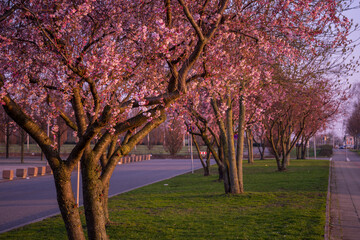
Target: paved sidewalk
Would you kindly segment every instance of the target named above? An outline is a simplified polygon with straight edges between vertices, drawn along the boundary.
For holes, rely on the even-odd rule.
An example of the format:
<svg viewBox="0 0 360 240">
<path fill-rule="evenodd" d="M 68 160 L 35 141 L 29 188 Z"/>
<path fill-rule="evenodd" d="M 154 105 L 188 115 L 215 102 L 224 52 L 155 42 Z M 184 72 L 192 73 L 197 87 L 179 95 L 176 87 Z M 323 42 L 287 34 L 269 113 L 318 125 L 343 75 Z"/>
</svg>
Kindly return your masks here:
<svg viewBox="0 0 360 240">
<path fill-rule="evenodd" d="M 339 240 L 337 239 L 348 240 L 356 240 L 360 239 L 360 161 L 360 157 L 355 153 L 349 152 L 341 151 L 335 152 L 332 163 L 331 171 L 330 192 L 331 192 L 330 199 L 330 224 L 329 229 L 330 235 L 324 239 Z"/>
</svg>

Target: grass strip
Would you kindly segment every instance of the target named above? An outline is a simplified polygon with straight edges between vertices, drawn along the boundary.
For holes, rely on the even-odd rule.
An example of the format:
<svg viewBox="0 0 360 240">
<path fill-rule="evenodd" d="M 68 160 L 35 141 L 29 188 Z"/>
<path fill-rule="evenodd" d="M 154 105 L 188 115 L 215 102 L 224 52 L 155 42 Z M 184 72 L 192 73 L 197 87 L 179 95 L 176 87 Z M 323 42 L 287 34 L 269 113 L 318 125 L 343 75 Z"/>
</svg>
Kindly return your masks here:
<svg viewBox="0 0 360 240">
<path fill-rule="evenodd" d="M 213 176 L 203 177 L 201 169 L 193 174 L 186 174 L 122 194 L 110 199 L 109 204 L 110 216 L 113 222 L 107 229 L 110 239 L 295 239 L 323 239 L 324 232 L 328 171 L 329 162 L 321 160 L 293 160 L 287 172 L 277 172 L 274 160 L 257 161 L 252 165 L 244 164 L 245 195 L 224 195 L 223 190 L 223 183 L 217 181 L 216 168 L 211 168 Z M 66 239 L 65 228 L 61 218 L 57 216 L 0 235 L 0 239 Z"/>
</svg>

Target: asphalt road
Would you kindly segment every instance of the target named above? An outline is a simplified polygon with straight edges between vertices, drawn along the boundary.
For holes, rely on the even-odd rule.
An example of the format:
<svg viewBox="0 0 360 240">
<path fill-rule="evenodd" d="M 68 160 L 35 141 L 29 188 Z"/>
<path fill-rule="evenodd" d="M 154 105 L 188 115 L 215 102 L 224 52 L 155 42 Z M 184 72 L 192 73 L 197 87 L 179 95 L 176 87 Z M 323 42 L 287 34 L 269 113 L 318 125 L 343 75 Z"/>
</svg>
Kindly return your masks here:
<svg viewBox="0 0 360 240">
<path fill-rule="evenodd" d="M 23 179 L 5 182 L 0 183 L 0 233 L 46 218 L 53 215 L 59 214 L 59 210 L 56 199 L 56 194 L 54 182 L 52 174 L 47 176 L 35 177 L 28 179 Z M 174 160 L 164 159 L 154 159 L 152 160 L 126 164 L 117 166 L 110 181 L 110 185 L 109 196 L 113 196 L 143 186 L 166 179 L 191 171 L 191 160 L 187 159 L 178 159 Z M 73 188 L 76 192 L 76 183 L 77 175 L 75 171 L 72 177 Z M 199 160 L 194 160 L 194 168 L 196 169 L 201 167 Z M 80 206 L 82 203 L 82 195 L 80 190 Z"/>
<path fill-rule="evenodd" d="M 332 159 L 331 185 L 331 196 L 330 219 L 330 239 L 339 239 L 356 240 L 360 239 L 360 157 L 359 155 L 348 150 L 336 150 Z"/>
</svg>

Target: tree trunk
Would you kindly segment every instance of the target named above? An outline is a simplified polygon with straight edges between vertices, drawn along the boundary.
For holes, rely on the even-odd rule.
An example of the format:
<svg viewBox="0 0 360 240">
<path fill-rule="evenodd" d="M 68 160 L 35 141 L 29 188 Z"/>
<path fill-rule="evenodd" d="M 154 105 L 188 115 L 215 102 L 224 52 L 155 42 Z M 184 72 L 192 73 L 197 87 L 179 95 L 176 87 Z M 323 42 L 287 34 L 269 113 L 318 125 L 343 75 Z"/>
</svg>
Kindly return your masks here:
<svg viewBox="0 0 360 240">
<path fill-rule="evenodd" d="M 259 146 L 260 160 L 264 160 L 265 158 L 264 159 L 265 150 L 265 146 L 264 145 L 266 144 L 262 143 L 261 144 L 260 148 Z"/>
<path fill-rule="evenodd" d="M 108 196 L 110 181 L 110 179 L 103 179 L 102 182 L 103 189 L 102 190 L 102 199 L 104 216 L 106 223 L 106 225 L 110 224 L 110 220 L 108 208 Z M 101 166 L 102 170 L 102 174 L 103 174 L 109 161 L 109 157 L 114 153 L 116 145 L 116 141 L 113 141 L 110 146 L 108 150 L 108 154 L 105 152 L 104 151 L 100 159 Z"/>
<path fill-rule="evenodd" d="M 83 231 L 77 204 L 76 203 L 73 193 L 73 190 L 71 184 L 71 173 L 60 173 L 61 170 L 54 170 L 54 175 L 55 183 L 57 194 L 57 199 L 61 214 L 67 231 L 68 237 L 71 240 L 85 240 L 84 232 Z"/>
<path fill-rule="evenodd" d="M 284 148 L 283 154 L 285 157 L 285 166 L 287 169 L 287 166 L 290 166 L 290 160 L 291 152 L 292 148 L 291 147 L 290 140 L 288 140 L 288 141 L 285 145 L 285 150 Z"/>
<path fill-rule="evenodd" d="M 248 163 L 252 164 L 254 163 L 253 152 L 253 137 L 251 131 L 251 129 L 247 128 L 249 129 L 246 129 L 247 144 L 248 148 Z"/>
<path fill-rule="evenodd" d="M 204 176 L 210 176 L 210 168 L 211 164 L 210 162 L 211 158 L 211 154 L 209 148 L 207 149 L 206 164 L 206 171 L 204 172 Z"/>
<path fill-rule="evenodd" d="M 59 154 L 61 155 L 61 137 L 60 130 L 56 133 L 57 139 L 57 145 Z"/>
<path fill-rule="evenodd" d="M 244 136 L 245 126 L 244 128 L 245 122 L 245 106 L 243 101 L 243 97 L 241 96 L 239 100 L 239 109 L 238 132 L 237 151 L 237 157 L 236 155 L 238 173 L 240 193 L 244 193 L 243 180 L 243 162 L 244 142 Z"/>
<path fill-rule="evenodd" d="M 223 177 L 224 185 L 225 193 L 227 194 L 231 193 L 231 186 L 228 170 L 228 168 L 225 163 L 225 167 L 223 169 Z"/>
<path fill-rule="evenodd" d="M 224 171 L 225 171 L 224 167 L 225 169 L 224 164 L 224 158 L 223 149 L 220 145 L 220 147 L 218 147 L 218 151 L 219 155 L 218 153 L 220 159 L 222 162 L 222 164 L 218 164 L 219 178 L 218 180 L 221 181 L 225 180 L 224 179 Z"/>
<path fill-rule="evenodd" d="M 266 144 L 262 142 L 264 141 L 256 142 L 256 141 L 254 142 L 258 145 L 257 146 L 260 156 L 260 160 L 264 160 L 265 145 Z"/>
<path fill-rule="evenodd" d="M 276 157 L 276 159 L 277 167 L 278 171 L 283 171 L 283 167 L 282 162 L 280 159 L 281 158 Z"/>
<path fill-rule="evenodd" d="M 202 157 L 200 148 L 194 135 L 192 133 L 192 139 L 195 146 L 197 150 L 198 155 L 203 168 L 204 174 L 204 176 L 209 176 L 209 167 L 205 161 L 204 163 L 203 157 Z"/>
<path fill-rule="evenodd" d="M 306 154 L 307 146 L 307 142 L 304 143 L 302 142 L 300 147 L 301 151 L 301 159 L 306 159 Z"/>
<path fill-rule="evenodd" d="M 226 132 L 224 132 L 225 128 L 224 130 L 223 126 L 219 125 L 221 127 L 222 131 L 220 131 L 220 145 L 221 151 L 219 151 L 222 155 L 221 159 L 223 160 L 222 177 L 223 175 L 224 186 L 225 192 L 226 194 L 231 193 L 231 183 L 229 173 L 229 168 L 228 151 L 226 135 Z"/>
<path fill-rule="evenodd" d="M 277 166 L 278 171 L 283 171 L 283 163 L 282 165 L 283 161 L 281 159 L 282 157 L 277 148 L 277 144 L 275 144 L 274 139 L 272 135 L 272 134 L 271 130 L 269 134 L 268 140 L 271 144 L 271 148 L 274 154 L 276 160 Z"/>
<path fill-rule="evenodd" d="M 204 176 L 210 176 L 210 171 L 209 167 L 206 167 L 204 170 Z"/>
<path fill-rule="evenodd" d="M 301 159 L 301 144 L 296 144 L 296 157 L 297 159 Z"/>
<path fill-rule="evenodd" d="M 101 171 L 100 167 L 98 163 L 94 163 L 92 158 L 89 153 L 85 153 L 81 162 L 81 167 L 83 192 L 83 196 L 87 229 L 89 239 L 98 240 L 108 239 L 106 232 L 106 221 L 104 211 L 103 193 L 104 187 L 100 179 L 99 179 Z"/>
<path fill-rule="evenodd" d="M 106 225 L 110 223 L 110 220 L 108 208 L 108 197 L 109 187 L 109 183 L 108 181 L 105 183 L 103 183 L 103 193 L 102 191 L 103 197 L 102 196 L 103 200 L 103 206 L 104 216 L 106 223 Z"/>
<path fill-rule="evenodd" d="M 238 174 L 238 170 L 237 166 L 235 148 L 234 138 L 233 121 L 232 114 L 233 114 L 230 100 L 230 96 L 228 96 L 228 108 L 226 112 L 227 126 L 227 133 L 228 151 L 229 171 L 230 182 L 231 186 L 231 193 L 233 194 L 237 194 L 242 193 L 240 189 Z"/>
<path fill-rule="evenodd" d="M 251 139 L 250 142 L 249 155 L 249 159 L 248 159 L 251 164 L 255 163 L 254 162 L 254 158 L 253 147 L 253 142 Z"/>
<path fill-rule="evenodd" d="M 285 142 L 284 139 L 281 145 L 282 147 L 282 156 L 281 167 L 280 171 L 284 171 L 287 170 L 287 166 L 289 165 L 290 161 L 290 151 L 288 142 Z"/>
<path fill-rule="evenodd" d="M 290 161 L 290 154 L 283 154 L 281 163 L 281 167 L 279 171 L 286 171 L 287 169 L 287 167 Z"/>
</svg>

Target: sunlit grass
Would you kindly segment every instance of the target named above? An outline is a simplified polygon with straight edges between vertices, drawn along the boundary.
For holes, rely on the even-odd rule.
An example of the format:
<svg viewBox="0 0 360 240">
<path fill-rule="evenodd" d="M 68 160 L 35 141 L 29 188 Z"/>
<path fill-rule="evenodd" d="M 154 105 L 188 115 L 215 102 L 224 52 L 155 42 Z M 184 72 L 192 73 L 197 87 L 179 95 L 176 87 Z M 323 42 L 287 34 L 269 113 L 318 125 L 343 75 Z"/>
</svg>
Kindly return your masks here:
<svg viewBox="0 0 360 240">
<path fill-rule="evenodd" d="M 107 228 L 110 239 L 295 239 L 323 239 L 325 220 L 326 197 L 328 173 L 328 162 L 319 160 L 293 160 L 287 172 L 277 172 L 274 159 L 264 161 L 257 161 L 252 165 L 245 164 L 244 172 L 246 193 L 241 195 L 224 195 L 223 183 L 217 181 L 216 168 L 212 168 L 213 175 L 209 177 L 203 177 L 201 169 L 194 174 L 188 174 L 177 177 L 113 197 L 109 202 L 111 219 L 114 223 Z M 23 228 L 0 235 L 0 239 L 66 239 L 65 229 L 60 217 L 54 217 L 38 223 L 32 224 Z"/>
</svg>

